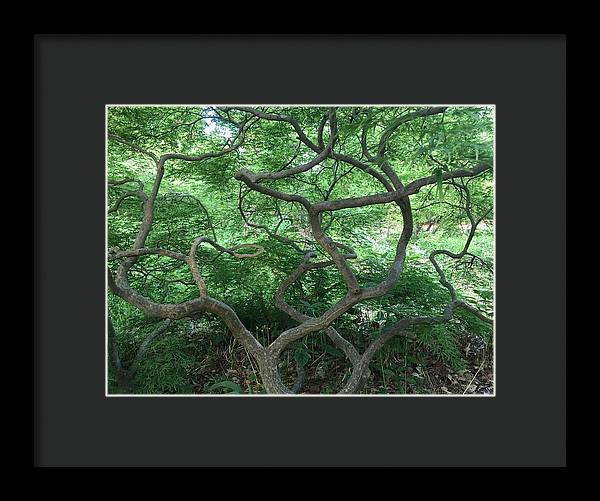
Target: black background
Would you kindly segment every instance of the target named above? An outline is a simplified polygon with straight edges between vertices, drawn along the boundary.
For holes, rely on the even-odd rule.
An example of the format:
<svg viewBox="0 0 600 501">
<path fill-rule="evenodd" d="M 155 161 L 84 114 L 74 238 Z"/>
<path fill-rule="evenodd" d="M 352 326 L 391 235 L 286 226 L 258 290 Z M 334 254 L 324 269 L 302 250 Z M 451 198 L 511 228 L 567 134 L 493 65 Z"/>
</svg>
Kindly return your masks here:
<svg viewBox="0 0 600 501">
<path fill-rule="evenodd" d="M 566 358 L 565 184 L 566 160 L 566 39 L 559 36 L 531 37 L 297 37 L 37 36 L 34 43 L 36 59 L 36 396 L 35 405 L 36 465 L 51 466 L 563 466 L 566 460 Z M 104 315 L 105 290 L 104 253 L 105 218 L 104 115 L 106 104 L 274 104 L 495 104 L 497 120 L 496 191 L 497 396 L 493 398 L 155 398 L 105 398 Z"/>
</svg>

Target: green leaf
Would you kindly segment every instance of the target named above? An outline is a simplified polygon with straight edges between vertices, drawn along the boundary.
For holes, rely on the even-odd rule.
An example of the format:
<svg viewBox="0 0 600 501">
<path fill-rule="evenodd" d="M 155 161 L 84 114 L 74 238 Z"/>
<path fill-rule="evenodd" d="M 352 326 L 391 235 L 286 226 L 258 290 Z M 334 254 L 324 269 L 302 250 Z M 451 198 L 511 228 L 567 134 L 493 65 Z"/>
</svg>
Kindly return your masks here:
<svg viewBox="0 0 600 501">
<path fill-rule="evenodd" d="M 436 167 L 433 171 L 434 176 L 436 177 L 437 195 L 438 200 L 443 201 L 444 196 L 443 185 L 443 172 L 441 167 Z"/>
<path fill-rule="evenodd" d="M 227 380 L 218 382 L 208 387 L 206 391 L 211 392 L 216 389 L 221 388 L 225 388 L 231 390 L 229 393 L 241 394 L 242 392 L 240 385 L 232 381 Z"/>
<path fill-rule="evenodd" d="M 339 350 L 328 345 L 326 345 L 324 349 L 326 350 L 324 351 L 336 357 L 340 358 L 345 356 L 342 351 Z"/>
<path fill-rule="evenodd" d="M 295 350 L 294 355 L 294 359 L 299 366 L 303 367 L 307 364 L 310 359 L 310 355 L 306 349 L 302 347 Z"/>
</svg>

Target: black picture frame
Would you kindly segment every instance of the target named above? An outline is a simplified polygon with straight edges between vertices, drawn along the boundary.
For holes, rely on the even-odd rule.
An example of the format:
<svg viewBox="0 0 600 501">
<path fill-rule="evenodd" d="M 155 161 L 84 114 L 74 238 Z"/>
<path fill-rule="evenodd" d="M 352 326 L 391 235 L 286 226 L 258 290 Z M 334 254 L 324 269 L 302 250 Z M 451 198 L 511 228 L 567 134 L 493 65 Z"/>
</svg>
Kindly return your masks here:
<svg viewBox="0 0 600 501">
<path fill-rule="evenodd" d="M 45 466 L 566 466 L 566 35 L 520 36 L 400 35 L 35 35 L 35 332 L 34 465 Z M 471 399 L 338 398 L 294 399 L 105 398 L 104 390 L 105 218 L 104 113 L 106 103 L 183 104 L 208 103 L 419 103 L 490 104 L 496 105 L 496 353 L 498 385 L 495 398 Z"/>
</svg>

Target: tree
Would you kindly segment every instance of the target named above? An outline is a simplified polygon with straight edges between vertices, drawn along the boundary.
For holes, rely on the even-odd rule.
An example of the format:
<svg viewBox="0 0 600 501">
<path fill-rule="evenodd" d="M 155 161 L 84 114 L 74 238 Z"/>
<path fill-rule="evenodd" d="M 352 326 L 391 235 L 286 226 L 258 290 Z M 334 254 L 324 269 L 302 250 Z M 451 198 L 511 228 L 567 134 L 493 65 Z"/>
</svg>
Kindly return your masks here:
<svg viewBox="0 0 600 501">
<path fill-rule="evenodd" d="M 477 108 L 420 107 L 368 108 L 296 108 L 208 107 L 153 110 L 134 108 L 117 110 L 114 117 L 109 116 L 109 164 L 111 151 L 149 160 L 156 171 L 148 194 L 144 182 L 136 178 L 109 179 L 109 187 L 120 189 L 107 213 L 116 215 L 123 204 L 135 198 L 141 203 L 142 218 L 132 243 L 128 248 L 110 247 L 108 277 L 109 291 L 152 318 L 174 320 L 208 314 L 217 315 L 256 362 L 266 392 L 280 394 L 299 392 L 305 374 L 299 359 L 297 381 L 289 387 L 280 376 L 279 365 L 283 352 L 313 333 L 323 332 L 351 363 L 351 374 L 339 391 L 343 394 L 357 393 L 369 375 L 369 365 L 374 355 L 390 340 L 398 336 L 413 338 L 418 327 L 444 325 L 460 310 L 491 326 L 493 320 L 461 297 L 448 278 L 442 258 L 490 267 L 490 263 L 469 250 L 480 224 L 491 217 L 490 192 L 481 183 L 492 176 L 492 152 L 489 110 Z M 399 284 L 415 227 L 415 212 L 428 210 L 430 217 L 442 209 L 467 222 L 467 233 L 461 250 L 434 249 L 428 259 L 449 299 L 438 313 L 402 316 L 380 330 L 362 352 L 336 330 L 335 322 L 358 305 L 386 296 Z M 155 225 L 155 212 L 165 173 L 172 167 L 184 175 L 187 164 L 198 172 L 210 162 L 214 179 L 217 165 L 216 183 L 231 181 L 220 177 L 235 165 L 234 179 L 238 182 L 237 207 L 245 228 L 263 236 L 278 247 L 263 243 L 219 244 L 209 212 L 203 202 L 190 194 L 169 192 L 165 200 L 194 204 L 203 218 L 203 232 L 193 238 L 186 253 L 147 243 Z M 273 248 L 298 256 L 295 268 L 279 284 L 274 295 L 274 305 L 296 322 L 266 344 L 245 325 L 230 305 L 212 296 L 198 259 L 200 249 L 208 246 L 219 254 L 243 260 L 259 259 Z M 342 220 L 353 212 L 366 227 L 375 223 L 361 210 L 395 206 L 402 228 L 395 244 L 394 256 L 384 276 L 375 283 L 364 283 L 353 262 L 360 258 L 355 246 L 344 240 L 342 229 L 354 226 Z M 131 287 L 129 273 L 144 255 L 167 258 L 177 263 L 177 278 L 184 267 L 193 279 L 197 297 L 175 303 L 160 302 Z M 306 297 L 301 283 L 319 270 L 336 270 L 343 286 L 342 295 L 311 315 L 287 299 L 294 294 Z M 166 147 L 183 150 L 201 145 L 206 149 L 196 153 L 160 152 Z M 131 366 L 135 366 L 156 334 L 152 334 L 143 343 Z M 428 191 L 416 211 L 410 200 L 424 191 Z M 113 363 L 123 372 L 117 353 L 111 349 Z M 263 161 L 269 168 L 262 170 L 253 165 Z M 226 141 L 217 147 L 216 140 Z"/>
</svg>

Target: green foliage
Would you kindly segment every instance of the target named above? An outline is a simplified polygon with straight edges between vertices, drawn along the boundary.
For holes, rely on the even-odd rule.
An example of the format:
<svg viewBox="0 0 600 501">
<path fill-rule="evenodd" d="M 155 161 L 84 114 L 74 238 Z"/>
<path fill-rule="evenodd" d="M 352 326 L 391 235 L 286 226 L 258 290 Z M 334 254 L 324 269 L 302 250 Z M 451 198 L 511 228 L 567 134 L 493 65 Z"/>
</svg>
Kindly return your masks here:
<svg viewBox="0 0 600 501">
<path fill-rule="evenodd" d="M 440 167 L 436 167 L 433 171 L 434 176 L 436 177 L 436 181 L 437 195 L 439 201 L 443 201 L 444 196 L 443 185 L 443 169 Z"/>
<path fill-rule="evenodd" d="M 195 362 L 193 357 L 186 353 L 187 344 L 183 337 L 170 335 L 155 342 L 150 351 L 142 360 L 137 371 L 135 381 L 135 392 L 145 394 L 188 394 L 193 392 L 193 388 L 187 381 L 187 374 Z"/>
<path fill-rule="evenodd" d="M 221 381 L 213 384 L 207 387 L 207 392 L 210 393 L 214 392 L 214 390 L 218 389 L 222 389 L 227 390 L 226 393 L 231 393 L 238 394 L 242 393 L 242 389 L 241 389 L 240 385 L 232 381 L 224 380 L 226 381 Z"/>
<path fill-rule="evenodd" d="M 298 366 L 303 367 L 309 362 L 311 356 L 308 350 L 305 346 L 301 346 L 294 351 L 294 359 Z"/>
<path fill-rule="evenodd" d="M 191 242 L 198 236 L 210 236 L 226 247 L 249 242 L 266 248 L 259 259 L 237 259 L 201 245 L 196 256 L 211 295 L 227 303 L 262 343 L 269 343 L 285 329 L 298 324 L 273 306 L 273 297 L 282 280 L 298 266 L 301 256 L 290 247 L 269 237 L 264 229 L 246 225 L 238 209 L 240 184 L 232 175 L 241 167 L 257 171 L 278 171 L 296 154 L 293 166 L 312 159 L 315 153 L 302 146 L 288 123 L 260 120 L 249 128 L 243 150 L 199 163 L 174 160 L 168 164 L 156 203 L 154 224 L 146 244 L 188 254 Z M 434 248 L 459 252 L 464 245 L 469 221 L 461 206 L 461 193 L 442 178 L 445 171 L 467 168 L 493 160 L 493 120 L 491 107 L 450 107 L 445 113 L 408 122 L 393 132 L 384 156 L 371 163 L 376 170 L 388 162 L 406 184 L 420 177 L 435 176 L 437 182 L 411 197 L 415 229 L 398 284 L 386 296 L 357 305 L 336 321 L 335 328 L 361 351 L 389 325 L 411 315 L 439 315 L 449 300 L 448 292 L 440 283 L 427 257 Z M 153 344 L 139 366 L 132 391 L 145 394 L 226 393 L 259 393 L 263 390 L 245 353 L 231 347 L 231 336 L 221 323 L 205 316 L 195 331 L 183 320 Z M 380 387 L 372 381 L 366 391 L 419 393 L 429 391 L 417 368 L 433 359 L 459 372 L 469 366 L 463 344 L 478 336 L 491 346 L 492 328 L 466 312 L 457 310 L 454 320 L 442 326 L 424 326 L 415 331 L 416 341 L 394 338 L 375 356 L 370 367 Z M 109 107 L 108 124 L 110 131 L 158 155 L 168 152 L 194 154 L 220 149 L 234 128 L 205 118 L 212 111 L 198 107 Z M 403 224 L 397 205 L 385 204 L 323 214 L 328 236 L 354 248 L 359 256 L 350 263 L 362 287 L 378 284 L 386 277 Z M 468 256 L 457 262 L 443 258 L 439 261 L 460 297 L 489 314 L 493 308 L 493 214 L 489 213 L 468 250 L 482 259 L 470 262 Z M 277 182 L 276 186 L 315 201 L 381 193 L 381 185 L 358 169 L 328 159 L 313 170 Z M 129 275 L 131 287 L 159 303 L 177 303 L 199 297 L 187 264 L 158 256 L 143 256 L 135 263 Z M 296 363 L 314 375 L 321 392 L 334 392 L 348 375 L 349 362 L 322 331 L 293 344 L 286 367 L 293 380 Z M 316 248 L 303 208 L 251 192 L 243 200 L 244 211 L 255 225 L 262 225 L 306 249 Z M 362 128 L 379 135 L 400 117 L 418 110 L 414 107 L 338 108 L 338 149 L 360 158 Z M 313 270 L 287 291 L 286 301 L 307 315 L 319 315 L 345 294 L 345 287 L 335 267 Z M 144 338 L 158 323 L 120 299 L 108 293 L 108 306 L 117 334 L 117 343 L 122 360 L 131 361 Z M 150 158 L 112 140 L 108 149 L 108 180 L 131 178 L 141 180 L 149 196 L 156 170 Z M 108 219 L 108 247 L 130 248 L 143 216 L 140 199 L 129 196 Z M 493 203 L 493 181 L 491 172 L 470 181 L 474 215 L 480 218 Z M 326 109 L 317 107 L 289 107 L 265 110 L 292 115 L 305 125 L 310 140 L 317 141 L 317 126 Z M 135 183 L 108 187 L 108 204 L 111 208 L 121 195 L 137 187 Z M 224 358 L 236 368 L 237 380 L 228 373 Z M 115 374 L 110 370 L 108 391 L 115 392 Z M 344 174 L 329 193 L 332 180 Z M 324 141 L 329 140 L 329 127 L 324 128 Z M 232 117 L 240 121 L 243 115 L 232 111 Z M 321 250 L 317 260 L 328 259 Z M 374 153 L 377 145 L 368 143 Z"/>
<path fill-rule="evenodd" d="M 466 364 L 462 356 L 462 354 L 453 332 L 453 329 L 445 325 L 435 325 L 424 328 L 419 328 L 417 334 L 418 343 L 428 349 L 434 355 L 457 371 L 462 371 L 466 369 Z"/>
</svg>

